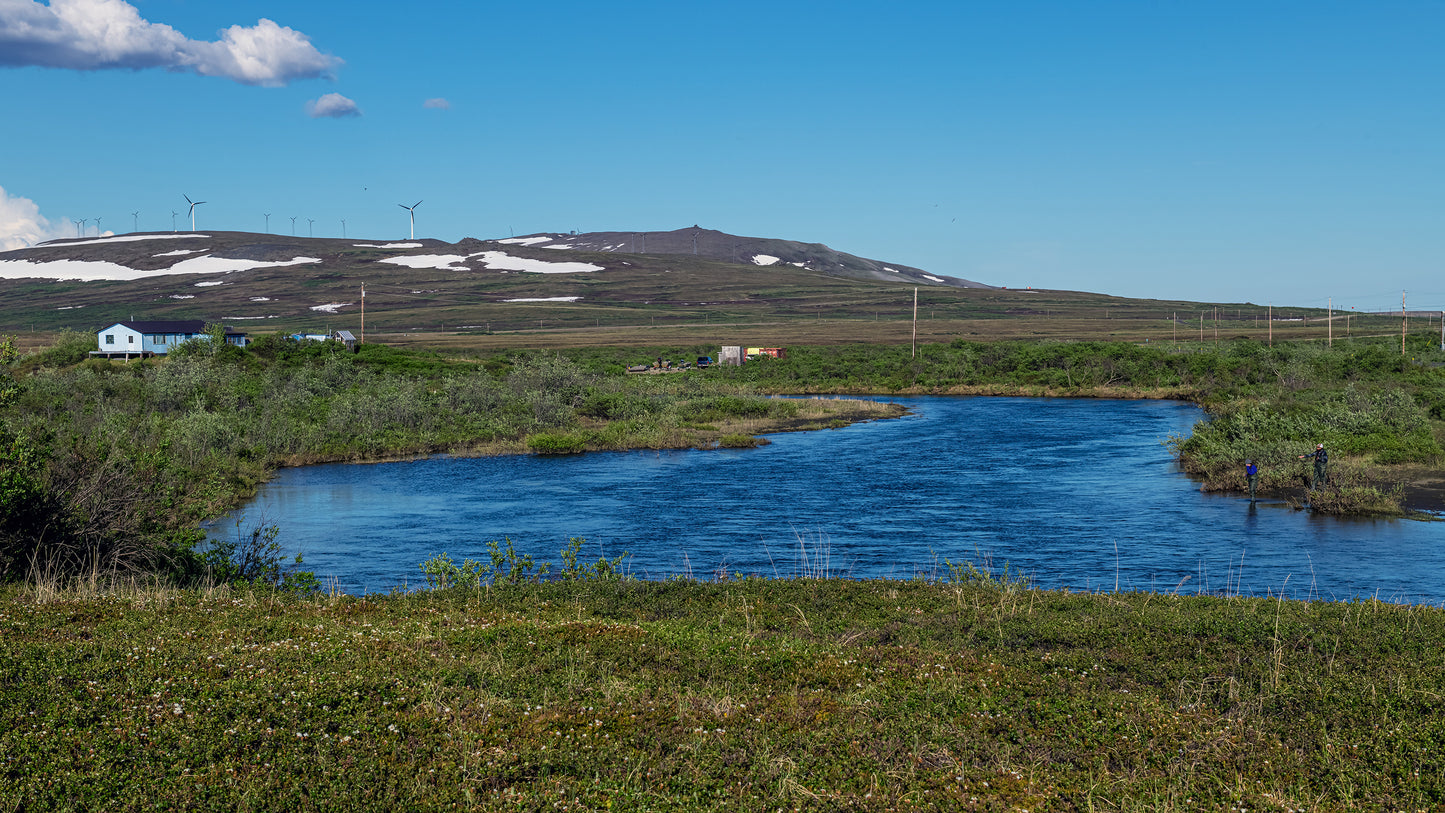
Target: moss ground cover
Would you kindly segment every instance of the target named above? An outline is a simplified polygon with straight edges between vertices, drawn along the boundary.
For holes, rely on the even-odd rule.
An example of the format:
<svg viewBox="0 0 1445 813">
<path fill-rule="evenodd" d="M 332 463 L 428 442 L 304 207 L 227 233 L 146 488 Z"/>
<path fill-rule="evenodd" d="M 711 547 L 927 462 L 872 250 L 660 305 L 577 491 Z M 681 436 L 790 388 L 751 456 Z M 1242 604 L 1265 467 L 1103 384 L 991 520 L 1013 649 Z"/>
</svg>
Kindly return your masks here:
<svg viewBox="0 0 1445 813">
<path fill-rule="evenodd" d="M 139 588 L 47 594 L 11 587 L 0 601 L 0 805 L 29 810 L 251 809 L 710 810 L 1343 810 L 1430 809 L 1445 803 L 1445 670 L 1433 668 L 1445 639 L 1445 613 L 1437 608 L 1137 594 L 1068 594 L 967 575 L 956 582 L 743 579 L 718 582 L 573 581 L 363 597 L 294 597 L 253 590 Z"/>
</svg>

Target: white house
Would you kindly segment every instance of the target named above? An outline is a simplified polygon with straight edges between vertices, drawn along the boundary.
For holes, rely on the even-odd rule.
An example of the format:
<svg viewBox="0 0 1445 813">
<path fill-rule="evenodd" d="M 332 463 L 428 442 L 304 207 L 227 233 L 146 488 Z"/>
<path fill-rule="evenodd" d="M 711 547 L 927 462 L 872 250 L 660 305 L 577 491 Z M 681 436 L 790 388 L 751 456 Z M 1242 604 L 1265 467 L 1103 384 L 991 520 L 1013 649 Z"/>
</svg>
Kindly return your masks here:
<svg viewBox="0 0 1445 813">
<path fill-rule="evenodd" d="M 134 321 L 120 322 L 97 332 L 98 350 L 90 352 L 94 356 L 128 358 L 152 355 L 164 355 L 172 348 L 186 340 L 205 335 L 205 322 L 201 320 L 185 320 L 181 321 Z M 248 335 L 226 327 L 225 339 L 228 344 L 244 347 L 248 342 Z"/>
</svg>

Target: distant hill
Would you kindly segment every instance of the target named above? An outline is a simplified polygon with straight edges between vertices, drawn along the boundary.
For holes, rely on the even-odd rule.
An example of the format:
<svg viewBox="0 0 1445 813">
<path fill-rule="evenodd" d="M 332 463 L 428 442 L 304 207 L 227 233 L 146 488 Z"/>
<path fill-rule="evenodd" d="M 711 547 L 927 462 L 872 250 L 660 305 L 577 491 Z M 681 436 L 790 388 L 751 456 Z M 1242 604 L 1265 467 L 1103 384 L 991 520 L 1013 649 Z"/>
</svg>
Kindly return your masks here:
<svg viewBox="0 0 1445 813">
<path fill-rule="evenodd" d="M 864 258 L 835 250 L 823 244 L 739 236 L 695 226 L 671 231 L 562 234 L 543 233 L 488 241 L 468 238 L 453 244 L 431 239 L 388 241 L 301 237 L 241 232 L 160 232 L 59 240 L 0 254 L 0 279 L 29 277 L 55 279 L 106 280 L 137 279 L 165 274 L 217 273 L 304 263 L 332 270 L 355 270 L 359 264 L 376 261 L 375 251 L 385 251 L 388 257 L 448 258 L 444 265 L 484 270 L 488 267 L 487 250 L 507 252 L 526 248 L 601 254 L 690 255 L 727 263 L 761 267 L 793 267 L 833 276 L 929 286 L 992 288 L 982 283 L 933 273 L 902 264 Z M 616 260 L 589 260 L 605 269 L 616 266 Z M 428 260 L 419 258 L 413 267 L 424 267 Z"/>
<path fill-rule="evenodd" d="M 899 264 L 857 257 L 819 244 L 738 236 L 695 227 L 673 231 L 532 235 L 493 240 L 466 239 L 453 243 L 431 239 L 381 241 L 219 231 L 143 233 L 59 240 L 0 254 L 0 330 L 89 329 L 123 319 L 203 319 L 261 331 L 335 325 L 359 326 L 363 284 L 366 288 L 367 327 L 378 329 L 515 329 L 563 325 L 600 327 L 665 321 L 772 318 L 845 311 L 873 316 L 903 304 L 915 286 L 963 294 L 996 292 L 992 287 Z"/>
<path fill-rule="evenodd" d="M 943 285 L 974 288 L 993 288 L 983 283 L 932 273 L 905 265 L 863 258 L 835 250 L 823 244 L 740 236 L 694 226 L 671 231 L 631 232 L 541 233 L 493 241 L 498 243 L 550 249 L 614 253 L 690 254 L 727 262 L 765 266 L 784 264 L 837 276 L 925 285 Z"/>
</svg>

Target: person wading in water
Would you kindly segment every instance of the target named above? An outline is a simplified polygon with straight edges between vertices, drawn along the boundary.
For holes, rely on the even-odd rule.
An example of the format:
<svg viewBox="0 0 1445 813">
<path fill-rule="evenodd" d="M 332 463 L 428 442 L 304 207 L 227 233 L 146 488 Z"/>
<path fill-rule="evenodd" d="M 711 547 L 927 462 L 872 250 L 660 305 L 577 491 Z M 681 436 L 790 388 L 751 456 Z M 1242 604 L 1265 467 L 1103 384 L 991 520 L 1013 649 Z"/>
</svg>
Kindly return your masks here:
<svg viewBox="0 0 1445 813">
<path fill-rule="evenodd" d="M 1249 499 L 1251 503 L 1256 502 L 1256 492 L 1258 480 L 1258 466 L 1251 460 L 1247 459 L 1245 462 L 1245 471 L 1248 487 Z"/>
<path fill-rule="evenodd" d="M 1309 488 L 1313 490 L 1326 484 L 1327 478 L 1328 454 L 1323 444 L 1317 444 L 1316 450 L 1311 454 L 1300 455 L 1298 459 L 1314 458 L 1313 471 Z"/>
</svg>

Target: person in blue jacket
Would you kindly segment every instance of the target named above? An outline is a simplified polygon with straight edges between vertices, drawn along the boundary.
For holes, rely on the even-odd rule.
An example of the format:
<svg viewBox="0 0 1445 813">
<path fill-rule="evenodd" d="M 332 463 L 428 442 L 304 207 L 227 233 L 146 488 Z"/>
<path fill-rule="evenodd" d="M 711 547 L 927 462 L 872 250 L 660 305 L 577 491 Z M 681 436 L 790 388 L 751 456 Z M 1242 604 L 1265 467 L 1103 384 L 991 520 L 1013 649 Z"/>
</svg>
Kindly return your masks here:
<svg viewBox="0 0 1445 813">
<path fill-rule="evenodd" d="M 1251 460 L 1247 459 L 1245 462 L 1245 471 L 1248 487 L 1249 498 L 1251 503 L 1256 502 L 1256 492 L 1259 474 L 1257 465 Z"/>
</svg>

